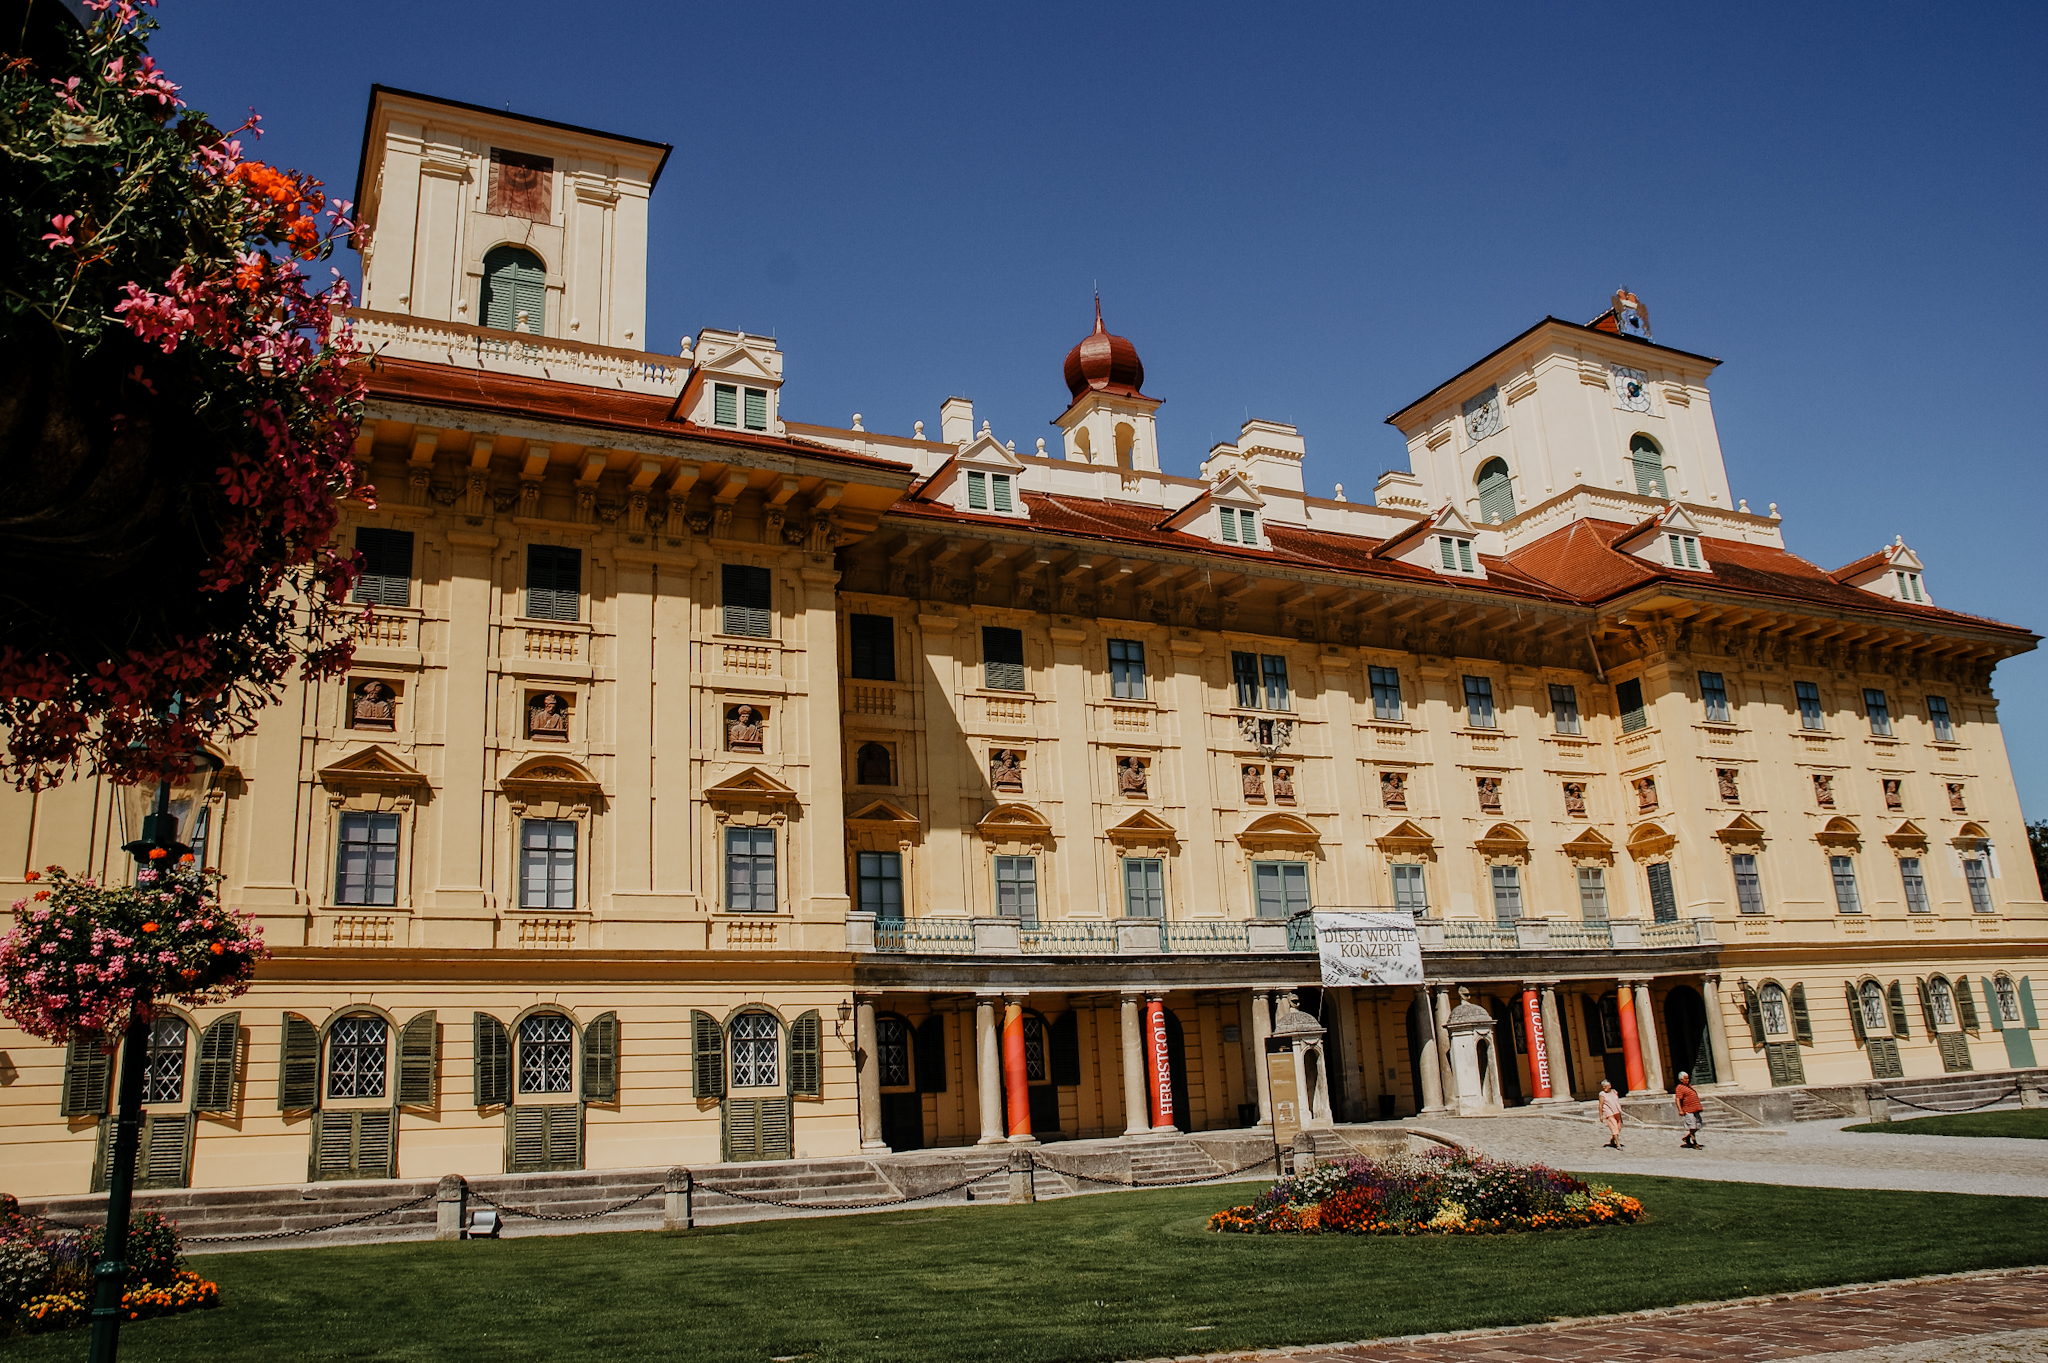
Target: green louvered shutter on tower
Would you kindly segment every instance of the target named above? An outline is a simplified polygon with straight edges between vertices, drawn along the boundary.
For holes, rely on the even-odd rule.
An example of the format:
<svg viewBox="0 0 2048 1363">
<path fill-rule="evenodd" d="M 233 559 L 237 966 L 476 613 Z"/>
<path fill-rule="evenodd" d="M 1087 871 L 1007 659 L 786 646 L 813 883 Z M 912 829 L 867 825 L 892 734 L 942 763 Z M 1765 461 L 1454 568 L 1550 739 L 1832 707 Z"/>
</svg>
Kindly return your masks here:
<svg viewBox="0 0 2048 1363">
<path fill-rule="evenodd" d="M 239 1049 L 239 1012 L 229 1014 L 211 1023 L 201 1032 L 193 1088 L 193 1107 L 196 1112 L 218 1114 L 233 1113 Z"/>
<path fill-rule="evenodd" d="M 1811 1044 L 1814 1040 L 1811 1018 L 1803 983 L 1794 984 L 1790 994 L 1790 1000 L 1793 1016 L 1795 1036 L 1800 1043 Z"/>
<path fill-rule="evenodd" d="M 790 1093 L 795 1096 L 822 1097 L 821 1034 L 819 1014 L 813 1010 L 804 1013 L 794 1020 L 790 1028 Z"/>
<path fill-rule="evenodd" d="M 591 1020 L 583 1034 L 583 1097 L 585 1101 L 611 1102 L 617 1097 L 618 1063 L 618 1021 L 615 1012 L 606 1012 Z"/>
<path fill-rule="evenodd" d="M 1858 1043 L 1864 1043 L 1868 1040 L 1863 1019 L 1859 991 L 1854 981 L 1845 982 L 1848 1011 L 1853 1033 Z"/>
<path fill-rule="evenodd" d="M 693 1054 L 693 1096 L 697 1098 L 717 1098 L 725 1095 L 724 1031 L 715 1018 L 703 1011 L 692 1011 Z"/>
<path fill-rule="evenodd" d="M 511 1055 L 509 1035 L 504 1024 L 493 1015 L 478 1012 L 473 1014 L 473 1101 L 478 1107 L 507 1105 L 510 1101 Z"/>
<path fill-rule="evenodd" d="M 67 1046 L 63 1086 L 60 1103 L 60 1116 L 103 1116 L 109 1111 L 109 1091 L 112 1065 L 110 1054 L 92 1040 L 74 1037 Z"/>
<path fill-rule="evenodd" d="M 1749 1024 L 1753 1046 L 1760 1048 L 1765 1046 L 1767 1040 L 1760 1008 L 1760 1003 L 1757 991 L 1752 987 L 1745 984 L 1742 988 L 1745 1014 Z"/>
<path fill-rule="evenodd" d="M 2039 1028 L 2038 1017 L 2030 986 L 2030 977 L 2021 977 L 2017 982 L 2017 987 L 2024 1025 L 2030 1031 Z"/>
<path fill-rule="evenodd" d="M 318 1093 L 319 1037 L 317 1029 L 308 1019 L 293 1013 L 284 1013 L 282 1021 L 278 1094 L 278 1106 L 281 1111 L 305 1111 L 316 1106 Z"/>
<path fill-rule="evenodd" d="M 415 1016 L 401 1028 L 399 1038 L 399 1075 L 397 1098 L 401 1105 L 433 1108 L 438 1102 L 438 1029 L 436 1012 L 428 1011 Z"/>
<path fill-rule="evenodd" d="M 537 335 L 545 332 L 545 270 L 539 259 L 530 252 L 514 247 L 500 246 L 487 253 L 483 263 L 482 309 L 484 326 L 493 330 L 513 331 L 519 327 L 519 313 L 526 312 L 525 332 Z"/>
<path fill-rule="evenodd" d="M 1895 1038 L 1902 1040 L 1910 1039 L 1910 1031 L 1901 982 L 1896 980 L 1889 985 L 1887 993 L 1892 1033 Z"/>
</svg>

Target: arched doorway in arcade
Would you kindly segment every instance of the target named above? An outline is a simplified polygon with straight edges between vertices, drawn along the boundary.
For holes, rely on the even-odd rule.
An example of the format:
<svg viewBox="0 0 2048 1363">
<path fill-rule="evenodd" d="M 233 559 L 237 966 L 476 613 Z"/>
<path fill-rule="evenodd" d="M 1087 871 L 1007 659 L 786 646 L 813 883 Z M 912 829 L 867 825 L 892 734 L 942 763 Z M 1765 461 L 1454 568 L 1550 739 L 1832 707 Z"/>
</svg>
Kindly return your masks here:
<svg viewBox="0 0 2048 1363">
<path fill-rule="evenodd" d="M 1495 1022 L 1493 1041 L 1498 1049 L 1502 1104 L 1508 1106 L 1519 1106 L 1525 1102 L 1520 1061 L 1527 1053 L 1527 1044 L 1521 1017 L 1497 996 L 1488 1000 Z"/>
<path fill-rule="evenodd" d="M 1689 1072 L 1695 1085 L 1717 1082 L 1704 1000 L 1698 991 L 1687 985 L 1678 985 L 1671 988 L 1664 1002 L 1665 1032 L 1672 1060 L 1667 1081 L 1675 1085 L 1677 1072 Z"/>
</svg>

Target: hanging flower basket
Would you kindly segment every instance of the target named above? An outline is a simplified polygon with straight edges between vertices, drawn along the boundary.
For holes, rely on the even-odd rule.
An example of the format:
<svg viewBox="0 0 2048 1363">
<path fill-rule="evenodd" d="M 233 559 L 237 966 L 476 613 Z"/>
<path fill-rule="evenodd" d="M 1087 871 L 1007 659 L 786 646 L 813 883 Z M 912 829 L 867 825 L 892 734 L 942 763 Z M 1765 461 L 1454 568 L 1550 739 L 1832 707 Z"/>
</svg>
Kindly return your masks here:
<svg viewBox="0 0 2048 1363">
<path fill-rule="evenodd" d="M 15 925 L 0 942 L 0 1013 L 29 1034 L 58 1044 L 76 1039 L 112 1046 L 137 1010 L 164 999 L 195 1006 L 224 1001 L 246 991 L 255 963 L 270 956 L 251 915 L 225 909 L 218 898 L 219 872 L 199 867 L 188 853 L 175 863 L 159 848 L 131 886 L 103 886 L 90 879 L 74 879 L 57 866 L 29 877 L 38 887 L 14 905 Z"/>
</svg>

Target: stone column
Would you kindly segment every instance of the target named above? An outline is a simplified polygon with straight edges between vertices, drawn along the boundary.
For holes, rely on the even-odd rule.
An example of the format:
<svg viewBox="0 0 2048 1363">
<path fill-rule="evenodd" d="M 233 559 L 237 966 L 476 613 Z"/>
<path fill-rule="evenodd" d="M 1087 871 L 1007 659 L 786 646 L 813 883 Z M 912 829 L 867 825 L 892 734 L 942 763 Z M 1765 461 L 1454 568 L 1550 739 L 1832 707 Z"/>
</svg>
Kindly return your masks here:
<svg viewBox="0 0 2048 1363">
<path fill-rule="evenodd" d="M 870 997 L 857 998 L 855 1008 L 859 1125 L 862 1150 L 884 1153 L 890 1151 L 881 1134 L 881 1090 L 879 1074 L 878 1040 L 874 1000 Z"/>
<path fill-rule="evenodd" d="M 1721 983 L 1719 972 L 1710 972 L 1702 975 L 1701 986 L 1717 1085 L 1736 1086 L 1726 1027 L 1721 1008 Z"/>
<path fill-rule="evenodd" d="M 1143 1011 L 1143 995 L 1126 991 L 1120 995 L 1122 1048 L 1126 1136 L 1141 1136 L 1149 1134 L 1151 1125 L 1150 1107 L 1147 1095 Z"/>
<path fill-rule="evenodd" d="M 1451 985 L 1441 984 L 1437 987 L 1435 1007 L 1432 1020 L 1437 1050 L 1436 1054 L 1439 1074 L 1439 1091 L 1445 1104 L 1455 1111 L 1456 1105 L 1455 1096 L 1458 1090 L 1447 1022 L 1456 1002 Z"/>
<path fill-rule="evenodd" d="M 1007 1099 L 1007 1137 L 1012 1143 L 1027 1144 L 1034 1141 L 1029 1103 L 1029 1084 L 1027 1076 L 1023 1018 L 1023 1003 L 1021 997 L 1005 997 L 1001 1045 L 1004 1095 Z"/>
<path fill-rule="evenodd" d="M 1648 1088 L 1643 1062 L 1635 1010 L 1633 981 L 1622 980 L 1617 983 L 1617 1002 L 1618 1020 L 1624 1051 L 1625 1080 L 1627 1087 L 1627 1096 L 1648 1096 L 1651 1092 Z"/>
<path fill-rule="evenodd" d="M 1433 1023 L 1425 1035 L 1419 1056 L 1416 1061 L 1424 1113 L 1439 1113 L 1445 1111 L 1441 1056 L 1443 1052 L 1437 1040 Z M 1418 1008 L 1427 1016 L 1431 1014 L 1430 998 L 1427 988 L 1417 988 L 1410 1010 Z"/>
<path fill-rule="evenodd" d="M 1661 1057 L 1649 980 L 1643 979 L 1634 982 L 1638 1043 L 1641 1050 L 1647 1088 L 1654 1092 L 1663 1093 L 1667 1088 Z"/>
<path fill-rule="evenodd" d="M 1554 982 L 1540 985 L 1541 1009 L 1547 1052 L 1550 1061 L 1555 1101 L 1567 1101 L 1573 1098 L 1570 1074 L 1570 1065 L 1566 1052 L 1567 1044 L 1559 1023 L 1560 1016 Z"/>
<path fill-rule="evenodd" d="M 1149 993 L 1146 1000 L 1146 1051 L 1148 1081 L 1147 1086 L 1151 1107 L 1151 1131 L 1163 1134 L 1177 1134 L 1178 1130 L 1174 1123 L 1174 1109 L 1163 997 Z"/>
<path fill-rule="evenodd" d="M 988 997 L 976 999 L 976 1061 L 980 1116 L 979 1145 L 1003 1144 L 1006 1140 L 1003 1130 L 1001 1086 L 1002 1074 L 999 1040 L 995 1012 L 996 1000 Z"/>
<path fill-rule="evenodd" d="M 1271 989 L 1254 989 L 1252 993 L 1252 1046 L 1260 1126 L 1270 1130 L 1273 1123 L 1272 1103 L 1267 1048 L 1272 1028 Z"/>
</svg>

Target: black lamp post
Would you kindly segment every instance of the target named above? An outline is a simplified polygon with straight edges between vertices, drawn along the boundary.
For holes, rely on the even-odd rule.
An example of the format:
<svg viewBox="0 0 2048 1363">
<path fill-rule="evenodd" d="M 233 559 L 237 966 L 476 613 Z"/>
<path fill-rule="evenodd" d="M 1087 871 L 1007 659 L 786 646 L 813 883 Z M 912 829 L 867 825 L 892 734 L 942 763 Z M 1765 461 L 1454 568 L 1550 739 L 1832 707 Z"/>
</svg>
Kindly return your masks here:
<svg viewBox="0 0 2048 1363">
<path fill-rule="evenodd" d="M 153 999 L 137 998 L 123 1040 L 118 1069 L 119 1077 L 106 1227 L 101 1258 L 95 1270 L 95 1301 L 91 1314 L 90 1363 L 115 1363 L 127 1268 L 127 1254 L 135 1165 L 144 1113 L 141 1104 Z M 178 822 L 170 810 L 171 782 L 166 778 L 159 781 L 152 812 L 143 818 L 140 836 L 122 848 L 134 857 L 139 869 L 151 865 L 151 852 L 161 850 L 167 867 L 190 850 L 177 840 Z"/>
</svg>

